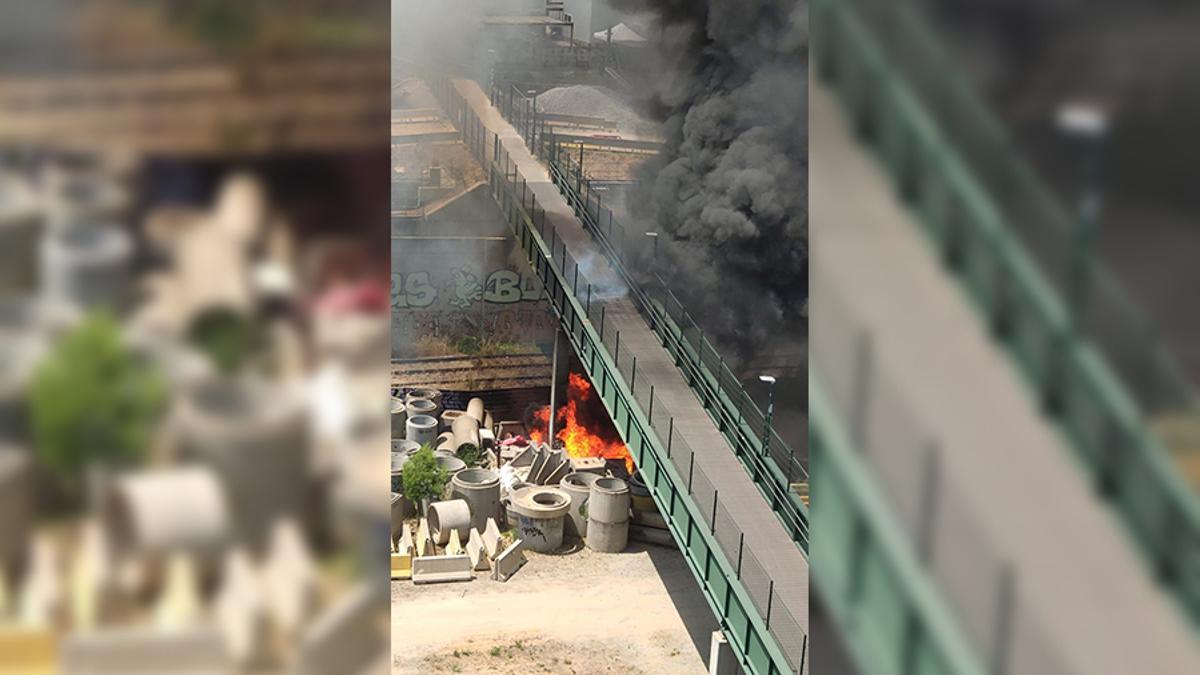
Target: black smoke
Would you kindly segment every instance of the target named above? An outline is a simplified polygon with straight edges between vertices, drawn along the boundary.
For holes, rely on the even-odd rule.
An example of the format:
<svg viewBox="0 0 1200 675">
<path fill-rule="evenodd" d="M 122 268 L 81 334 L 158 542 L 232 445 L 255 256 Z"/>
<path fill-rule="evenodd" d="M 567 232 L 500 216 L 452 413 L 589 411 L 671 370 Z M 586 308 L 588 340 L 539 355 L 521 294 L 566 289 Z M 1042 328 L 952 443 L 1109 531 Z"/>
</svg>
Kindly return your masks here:
<svg viewBox="0 0 1200 675">
<path fill-rule="evenodd" d="M 808 257 L 807 187 L 807 4 L 802 0 L 613 0 L 618 9 L 653 13 L 658 21 L 660 49 L 668 68 L 650 95 L 650 109 L 663 121 L 668 143 L 661 159 L 644 167 L 644 194 L 633 214 L 651 220 L 667 235 L 657 268 L 668 276 L 709 331 L 741 358 L 749 358 L 778 335 L 803 339 L 806 332 Z"/>
</svg>

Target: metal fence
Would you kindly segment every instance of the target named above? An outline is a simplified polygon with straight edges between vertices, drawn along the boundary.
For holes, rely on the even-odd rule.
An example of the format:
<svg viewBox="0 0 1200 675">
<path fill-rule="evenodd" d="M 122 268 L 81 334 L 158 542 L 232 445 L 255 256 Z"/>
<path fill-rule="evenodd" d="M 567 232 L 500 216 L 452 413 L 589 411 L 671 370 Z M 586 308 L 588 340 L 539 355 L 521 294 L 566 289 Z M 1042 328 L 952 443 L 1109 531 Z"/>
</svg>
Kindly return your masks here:
<svg viewBox="0 0 1200 675">
<path fill-rule="evenodd" d="M 1009 145 L 1003 131 L 970 90 L 919 15 L 906 2 L 812 0 L 814 46 L 819 71 L 842 96 L 849 117 L 878 154 L 901 195 L 919 215 L 937 253 L 958 276 L 995 338 L 1010 350 L 1047 410 L 1061 425 L 1101 493 L 1116 505 L 1158 579 L 1174 593 L 1196 621 L 1200 619 L 1200 502 L 1146 421 L 1165 416 L 1197 417 L 1193 394 L 1160 344 L 1146 339 L 1151 333 L 1110 274 L 1098 263 L 1090 277 L 1091 313 L 1082 316 L 1064 300 L 1063 269 L 1068 247 L 1067 216 Z"/>
<path fill-rule="evenodd" d="M 674 417 L 665 400 L 655 397 L 653 382 L 637 369 L 637 358 L 621 340 L 621 334 L 608 310 L 619 305 L 596 290 L 613 286 L 615 274 L 606 264 L 581 265 L 571 253 L 526 180 L 519 175 L 502 143 L 485 128 L 448 81 L 433 82 L 433 89 L 448 114 L 463 132 L 464 141 L 487 170 L 492 192 L 543 284 L 547 295 L 614 422 L 634 454 L 634 458 L 722 622 L 725 633 L 745 657 L 744 665 L 760 673 L 808 672 L 808 639 L 801 620 L 791 609 L 800 599 L 807 608 L 806 581 L 803 597 L 796 574 L 783 579 L 772 577 L 757 550 L 720 496 L 697 453 L 675 427 Z M 650 299 L 640 288 L 628 289 L 640 307 L 650 307 Z M 760 624 L 770 636 L 774 646 L 767 645 L 756 629 Z M 773 652 L 783 655 L 781 665 L 770 657 Z M 797 534 L 807 540 L 807 522 Z"/>
<path fill-rule="evenodd" d="M 972 648 L 987 662 L 990 673 L 1071 673 L 1044 631 L 1037 629 L 1041 621 L 1019 603 L 1019 580 L 1009 559 L 983 525 L 974 507 L 955 483 L 942 477 L 942 453 L 934 434 L 909 404 L 910 396 L 876 346 L 871 333 L 836 290 L 816 278 L 812 346 L 824 356 L 814 364 L 814 375 L 825 387 L 831 415 L 843 424 L 850 444 L 870 471 L 923 568 L 948 602 Z M 1023 670 L 1012 670 L 1012 663 L 1022 664 Z"/>
<path fill-rule="evenodd" d="M 522 136 L 528 148 L 548 166 L 552 177 L 587 230 L 608 253 L 610 261 L 626 285 L 639 291 L 633 296 L 643 314 L 673 356 L 757 483 L 766 484 L 766 496 L 800 546 L 807 548 L 807 514 L 799 493 L 808 485 L 807 448 L 796 448 L 784 442 L 775 429 L 770 429 L 765 448 L 761 440 L 767 430 L 766 417 L 690 313 L 654 268 L 654 257 L 648 254 L 644 233 L 636 232 L 614 216 L 613 210 L 604 204 L 604 190 L 595 188 L 582 169 L 584 147 L 566 146 L 547 130 L 546 119 L 537 113 L 535 98 L 514 85 L 494 82 L 490 92 L 491 102 Z"/>
</svg>

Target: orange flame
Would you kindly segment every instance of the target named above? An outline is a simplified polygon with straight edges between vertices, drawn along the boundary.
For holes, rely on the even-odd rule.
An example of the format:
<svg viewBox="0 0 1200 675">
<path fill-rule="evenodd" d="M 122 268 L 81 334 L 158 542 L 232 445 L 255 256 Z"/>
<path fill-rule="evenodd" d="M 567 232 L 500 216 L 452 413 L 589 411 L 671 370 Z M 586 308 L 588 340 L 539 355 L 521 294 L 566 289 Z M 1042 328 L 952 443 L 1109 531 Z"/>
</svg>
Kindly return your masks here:
<svg viewBox="0 0 1200 675">
<path fill-rule="evenodd" d="M 595 457 L 624 460 L 627 469 L 631 475 L 635 469 L 632 456 L 627 446 L 619 440 L 610 441 L 587 426 L 582 419 L 581 408 L 592 403 L 594 394 L 591 384 L 581 375 L 571 371 L 569 377 L 566 403 L 558 410 L 555 437 L 562 442 L 569 457 Z M 545 443 L 549 422 L 549 406 L 544 406 L 533 413 L 536 428 L 530 431 L 530 437 L 537 442 Z"/>
</svg>

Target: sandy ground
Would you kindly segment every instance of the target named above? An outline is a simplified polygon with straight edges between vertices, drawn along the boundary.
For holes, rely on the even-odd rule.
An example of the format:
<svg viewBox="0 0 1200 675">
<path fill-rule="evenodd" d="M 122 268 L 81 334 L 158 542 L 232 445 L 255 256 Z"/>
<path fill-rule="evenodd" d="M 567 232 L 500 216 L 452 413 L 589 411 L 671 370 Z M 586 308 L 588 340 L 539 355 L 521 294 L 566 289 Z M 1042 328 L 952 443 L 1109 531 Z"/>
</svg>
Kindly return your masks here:
<svg viewBox="0 0 1200 675">
<path fill-rule="evenodd" d="M 392 583 L 392 629 L 393 673 L 560 673 L 565 674 L 620 673 L 653 675 L 705 673 L 708 641 L 716 623 L 681 555 L 675 550 L 632 543 L 625 553 L 613 555 L 598 554 L 586 549 L 562 555 L 527 554 L 528 563 L 507 583 L 494 582 L 483 573 L 471 582 L 417 586 L 405 580 Z"/>
</svg>

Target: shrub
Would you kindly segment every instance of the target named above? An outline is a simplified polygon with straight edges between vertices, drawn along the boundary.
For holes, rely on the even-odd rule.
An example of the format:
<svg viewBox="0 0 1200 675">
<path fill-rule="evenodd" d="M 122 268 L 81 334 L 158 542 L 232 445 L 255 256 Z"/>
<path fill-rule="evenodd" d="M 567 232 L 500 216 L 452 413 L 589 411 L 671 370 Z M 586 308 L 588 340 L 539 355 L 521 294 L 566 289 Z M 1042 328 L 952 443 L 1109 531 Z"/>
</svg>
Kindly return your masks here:
<svg viewBox="0 0 1200 675">
<path fill-rule="evenodd" d="M 222 373 L 231 374 L 242 369 L 251 359 L 261 352 L 264 345 L 264 336 L 261 326 L 253 320 L 231 309 L 223 308 L 215 308 L 201 313 L 193 322 L 188 331 L 188 340 L 209 357 L 214 366 Z"/>
<path fill-rule="evenodd" d="M 405 496 L 415 503 L 423 503 L 440 497 L 444 489 L 449 476 L 448 472 L 438 465 L 432 447 L 426 444 L 405 463 L 402 474 L 402 483 Z"/>
<path fill-rule="evenodd" d="M 36 369 L 30 386 L 30 414 L 36 455 L 40 461 L 68 485 L 77 483 L 86 465 L 93 463 L 124 465 L 136 464 L 144 458 L 164 406 L 167 392 L 165 383 L 155 368 L 137 357 L 123 344 L 117 322 L 105 313 L 91 316 L 60 340 Z"/>
</svg>

